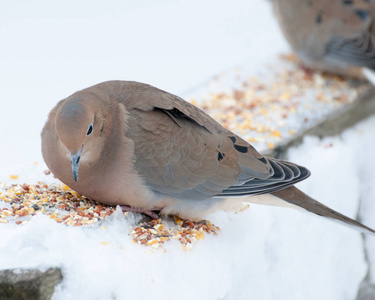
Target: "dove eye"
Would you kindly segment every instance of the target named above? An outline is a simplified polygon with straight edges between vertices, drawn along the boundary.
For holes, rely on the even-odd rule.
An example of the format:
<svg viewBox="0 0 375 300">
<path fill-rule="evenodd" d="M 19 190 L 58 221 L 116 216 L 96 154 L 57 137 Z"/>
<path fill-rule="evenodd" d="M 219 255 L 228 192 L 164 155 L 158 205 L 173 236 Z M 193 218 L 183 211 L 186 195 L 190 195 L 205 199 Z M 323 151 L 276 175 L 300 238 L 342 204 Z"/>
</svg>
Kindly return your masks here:
<svg viewBox="0 0 375 300">
<path fill-rule="evenodd" d="M 90 124 L 87 131 L 87 135 L 86 133 L 87 136 L 91 134 L 93 129 L 93 125 L 91 124 Z"/>
</svg>

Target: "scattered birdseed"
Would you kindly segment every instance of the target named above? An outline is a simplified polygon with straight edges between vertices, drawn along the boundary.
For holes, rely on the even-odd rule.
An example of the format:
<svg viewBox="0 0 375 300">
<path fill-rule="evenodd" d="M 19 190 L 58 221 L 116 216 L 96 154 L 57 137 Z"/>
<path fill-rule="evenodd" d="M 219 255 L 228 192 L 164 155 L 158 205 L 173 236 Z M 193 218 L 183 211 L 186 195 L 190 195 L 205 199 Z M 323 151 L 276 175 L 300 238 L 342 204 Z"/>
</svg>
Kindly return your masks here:
<svg viewBox="0 0 375 300">
<path fill-rule="evenodd" d="M 6 224 L 13 221 L 17 224 L 23 224 L 30 220 L 33 215 L 40 214 L 44 214 L 49 216 L 57 222 L 67 225 L 76 226 L 88 225 L 96 223 L 101 220 L 110 215 L 115 211 L 115 207 L 106 206 L 90 200 L 74 191 L 64 184 L 56 184 L 48 185 L 39 181 L 37 185 L 21 184 L 12 184 L 0 183 L 0 200 L 10 204 L 10 208 L 5 207 L 0 210 L 0 220 L 7 220 Z"/>
<path fill-rule="evenodd" d="M 189 101 L 204 110 L 225 127 L 246 139 L 259 151 L 265 151 L 273 148 L 281 142 L 292 139 L 294 135 L 310 127 L 339 108 L 354 102 L 357 97 L 368 88 L 369 84 L 364 81 L 350 80 L 334 75 L 321 73 L 309 72 L 300 68 L 294 55 L 282 55 L 254 77 L 253 68 L 243 67 L 223 73 L 215 78 L 200 91 L 195 91 L 194 97 L 188 97 Z"/>
<path fill-rule="evenodd" d="M 18 225 L 26 224 L 32 217 L 38 214 L 48 215 L 52 219 L 59 223 L 69 226 L 77 226 L 94 225 L 99 226 L 98 222 L 109 216 L 115 211 L 115 207 L 103 205 L 95 201 L 92 201 L 74 191 L 64 184 L 54 184 L 48 185 L 39 181 L 38 184 L 18 184 L 0 183 L 0 200 L 9 204 L 9 207 L 3 206 L 0 210 L 0 224 L 14 223 Z M 191 249 L 193 244 L 200 240 L 204 239 L 204 234 L 217 234 L 219 228 L 208 221 L 204 221 L 194 222 L 174 217 L 174 223 L 166 219 L 156 219 L 139 225 L 134 228 L 130 228 L 130 232 L 134 242 L 156 249 L 160 247 L 163 243 L 175 240 L 181 243 L 185 249 Z M 104 240 L 101 245 L 110 245 Z M 105 225 L 100 226 L 105 231 Z"/>
<path fill-rule="evenodd" d="M 174 218 L 174 225 L 170 226 L 168 220 L 157 219 L 142 223 L 130 232 L 134 242 L 145 245 L 150 246 L 155 249 L 159 248 L 163 244 L 173 239 L 179 241 L 184 247 L 187 250 L 191 249 L 193 244 L 200 240 L 203 240 L 205 234 L 216 234 L 221 229 L 207 220 L 197 221 L 198 222 L 180 219 L 176 215 Z"/>
</svg>

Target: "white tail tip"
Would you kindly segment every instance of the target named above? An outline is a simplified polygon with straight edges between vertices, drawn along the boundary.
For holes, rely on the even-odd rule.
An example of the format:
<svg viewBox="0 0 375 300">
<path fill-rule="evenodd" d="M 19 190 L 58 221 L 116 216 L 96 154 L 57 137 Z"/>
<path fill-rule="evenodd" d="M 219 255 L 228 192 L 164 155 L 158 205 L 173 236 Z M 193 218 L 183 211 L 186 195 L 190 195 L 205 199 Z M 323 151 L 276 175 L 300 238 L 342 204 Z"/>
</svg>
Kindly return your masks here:
<svg viewBox="0 0 375 300">
<path fill-rule="evenodd" d="M 363 68 L 362 71 L 363 75 L 375 86 L 375 70 L 369 69 L 367 68 Z"/>
</svg>

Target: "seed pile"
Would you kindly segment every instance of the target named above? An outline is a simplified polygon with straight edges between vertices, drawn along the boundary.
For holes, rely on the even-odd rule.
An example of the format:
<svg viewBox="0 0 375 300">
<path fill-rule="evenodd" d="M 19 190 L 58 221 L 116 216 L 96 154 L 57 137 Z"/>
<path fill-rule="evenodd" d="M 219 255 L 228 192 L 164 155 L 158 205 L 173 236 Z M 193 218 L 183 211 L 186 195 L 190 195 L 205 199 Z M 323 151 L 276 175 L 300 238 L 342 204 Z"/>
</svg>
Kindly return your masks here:
<svg viewBox="0 0 375 300">
<path fill-rule="evenodd" d="M 193 244 L 199 240 L 204 239 L 204 235 L 205 233 L 217 235 L 220 228 L 205 220 L 197 222 L 187 220 L 183 220 L 175 216 L 174 223 L 178 226 L 168 226 L 169 222 L 158 219 L 143 223 L 133 229 L 131 233 L 134 241 L 140 244 L 144 244 L 156 249 L 160 247 L 163 243 L 172 240 L 170 239 L 178 240 L 183 245 L 185 249 L 190 250 Z"/>
<path fill-rule="evenodd" d="M 33 215 L 40 214 L 44 214 L 49 216 L 57 222 L 67 225 L 78 226 L 94 224 L 115 212 L 115 208 L 92 201 L 72 190 L 67 185 L 61 184 L 56 184 L 48 185 L 39 181 L 37 185 L 21 184 L 0 184 L 0 200 L 10 204 L 10 207 L 0 208 L 0 223 L 16 222 L 16 224 L 24 224 L 28 222 Z"/>
<path fill-rule="evenodd" d="M 48 185 L 39 181 L 37 185 L 27 184 L 12 184 L 0 183 L 0 200 L 5 202 L 9 205 L 0 205 L 0 223 L 7 223 L 14 222 L 19 225 L 27 223 L 34 215 L 41 214 L 47 215 L 57 222 L 66 225 L 73 226 L 94 225 L 109 216 L 116 211 L 114 207 L 103 205 L 97 202 L 92 201 L 72 190 L 67 185 L 61 184 L 54 184 Z M 204 239 L 204 233 L 216 235 L 219 228 L 208 221 L 193 222 L 175 217 L 174 221 L 158 219 L 143 223 L 133 229 L 129 229 L 134 242 L 157 249 L 164 243 L 172 240 L 176 240 L 182 244 L 185 249 L 191 249 L 193 245 L 199 240 Z"/>
</svg>

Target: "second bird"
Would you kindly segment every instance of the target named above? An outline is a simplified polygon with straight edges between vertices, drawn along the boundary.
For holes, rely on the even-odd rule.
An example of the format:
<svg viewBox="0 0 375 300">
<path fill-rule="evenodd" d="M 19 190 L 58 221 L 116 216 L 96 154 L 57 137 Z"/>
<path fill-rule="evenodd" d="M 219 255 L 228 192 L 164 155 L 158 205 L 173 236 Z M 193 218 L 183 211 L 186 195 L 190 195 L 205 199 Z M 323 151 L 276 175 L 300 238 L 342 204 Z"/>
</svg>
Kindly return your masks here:
<svg viewBox="0 0 375 300">
<path fill-rule="evenodd" d="M 375 84 L 375 2 L 371 0 L 270 0 L 273 6 L 274 12 L 283 33 L 304 67 L 313 70 L 325 71 L 342 75 L 357 77 L 365 77 Z"/>
</svg>

